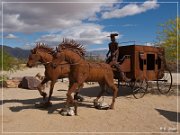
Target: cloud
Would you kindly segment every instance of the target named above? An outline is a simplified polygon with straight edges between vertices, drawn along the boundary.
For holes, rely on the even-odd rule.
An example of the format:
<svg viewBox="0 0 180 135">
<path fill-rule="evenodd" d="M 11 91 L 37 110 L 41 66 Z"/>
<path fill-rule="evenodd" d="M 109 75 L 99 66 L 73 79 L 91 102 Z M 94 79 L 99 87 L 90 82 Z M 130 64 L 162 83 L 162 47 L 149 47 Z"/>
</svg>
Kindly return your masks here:
<svg viewBox="0 0 180 135">
<path fill-rule="evenodd" d="M 138 25 L 134 24 L 126 24 L 122 25 L 122 27 L 136 27 Z"/>
<path fill-rule="evenodd" d="M 108 51 L 109 48 L 107 47 L 103 47 L 105 48 L 98 48 L 90 49 L 87 51 Z"/>
<path fill-rule="evenodd" d="M 153 0 L 153 1 L 148 0 L 141 4 L 136 4 L 132 3 L 128 4 L 125 6 L 119 9 L 120 8 L 114 8 L 116 9 L 106 12 L 102 13 L 102 18 L 105 19 L 116 18 L 120 18 L 128 16 L 130 16 L 142 13 L 147 11 L 148 10 L 157 8 L 159 5 L 157 4 L 157 0 Z"/>
<path fill-rule="evenodd" d="M 21 48 L 26 50 L 30 50 L 34 48 L 36 46 L 35 43 L 28 43 L 24 44 Z"/>
<path fill-rule="evenodd" d="M 141 13 L 151 9 L 158 8 L 157 0 L 151 1 L 147 1 L 141 4 L 128 4 L 120 9 L 119 10 L 119 5 L 123 1 L 119 0 L 110 0 L 112 1 L 106 0 L 103 1 L 99 0 L 88 0 L 86 1 L 82 0 L 78 0 L 74 1 L 70 0 L 64 1 L 67 3 L 52 3 L 48 0 L 25 0 L 28 2 L 43 2 L 41 3 L 4 3 L 3 8 L 3 18 L 4 26 L 3 28 L 4 32 L 10 32 L 8 33 L 17 32 L 29 33 L 38 32 L 54 32 L 61 31 L 65 29 L 68 29 L 74 26 L 78 26 L 85 23 L 91 21 L 89 22 L 96 23 L 93 21 L 97 21 L 101 19 L 117 18 L 122 17 L 128 16 Z M 61 2 L 64 0 L 53 0 L 53 2 Z M 6 1 L 15 2 L 12 0 L 8 0 Z M 16 0 L 17 2 L 23 0 Z M 42 3 L 44 2 L 50 2 L 48 3 Z M 119 4 L 115 3 L 119 1 Z"/>
<path fill-rule="evenodd" d="M 18 37 L 13 34 L 9 34 L 7 35 L 3 38 L 10 39 L 17 39 Z"/>
<path fill-rule="evenodd" d="M 59 33 L 56 33 L 44 35 L 37 40 L 37 42 L 44 42 L 48 44 L 54 45 L 58 45 L 63 39 L 64 38 L 75 39 L 73 40 L 79 41 L 83 44 L 87 45 L 94 44 L 101 44 L 108 39 L 107 36 L 111 33 L 104 31 L 103 32 L 103 27 L 99 25 L 91 23 L 86 23 L 88 24 L 82 24 L 78 26 L 70 27 L 72 28 L 66 29 L 64 30 Z"/>
<path fill-rule="evenodd" d="M 26 0 L 25 2 L 43 2 L 41 3 L 4 3 L 3 8 L 3 12 L 4 32 L 10 32 L 8 33 L 17 32 L 21 32 L 28 33 L 50 31 L 50 32 L 59 31 L 66 29 L 68 29 L 73 26 L 79 25 L 86 22 L 85 20 L 95 23 L 94 21 L 98 21 L 99 19 L 103 19 L 120 17 L 137 14 L 153 8 L 157 7 L 156 1 L 151 2 L 147 1 L 140 5 L 134 4 L 129 4 L 120 9 L 119 10 L 119 5 L 123 1 L 119 0 L 110 0 L 112 1 L 106 0 L 103 1 L 99 0 L 86 0 L 88 1 L 80 0 L 76 0 L 74 1 L 70 0 L 64 1 L 67 3 L 52 3 L 48 0 Z M 62 0 L 53 0 L 53 2 L 62 2 Z M 6 1 L 15 2 L 12 0 L 8 0 Z M 17 2 L 23 0 L 16 0 Z M 42 3 L 44 2 L 50 2 L 48 3 Z M 115 3 L 119 1 L 119 4 Z M 102 12 L 102 17 L 100 16 Z"/>
<path fill-rule="evenodd" d="M 151 42 L 147 42 L 143 45 L 150 46 L 154 46 L 156 44 Z"/>
<path fill-rule="evenodd" d="M 59 31 L 63 29 L 67 29 L 70 27 L 84 23 L 84 19 L 85 20 L 93 21 L 98 20 L 97 13 L 99 13 L 104 9 L 113 7 L 113 3 L 105 3 L 109 0 L 103 1 L 103 2 L 103 3 L 96 3 L 94 2 L 98 2 L 98 0 L 90 0 L 86 1 L 81 0 L 77 0 L 75 1 L 71 1 L 72 2 L 70 3 L 4 3 L 3 8 L 4 31 L 7 32 L 19 32 L 30 33 L 42 31 Z M 32 2 L 39 2 L 37 1 L 43 2 L 51 2 L 47 0 L 40 1 L 42 0 L 34 1 L 36 0 L 33 0 L 29 1 Z M 119 0 L 113 0 L 110 2 L 116 2 Z M 70 1 L 64 1 L 66 2 L 70 2 Z M 58 1 L 56 2 L 60 2 L 62 1 Z M 74 3 L 77 2 L 79 3 Z"/>
</svg>

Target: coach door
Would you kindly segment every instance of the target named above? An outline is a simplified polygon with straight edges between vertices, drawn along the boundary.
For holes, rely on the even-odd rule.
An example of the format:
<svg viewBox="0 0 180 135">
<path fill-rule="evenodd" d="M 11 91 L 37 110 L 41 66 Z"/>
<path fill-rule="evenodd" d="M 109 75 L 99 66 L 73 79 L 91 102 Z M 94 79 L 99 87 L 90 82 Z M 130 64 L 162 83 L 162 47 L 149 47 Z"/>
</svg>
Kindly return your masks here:
<svg viewBox="0 0 180 135">
<path fill-rule="evenodd" d="M 147 56 L 146 59 L 147 57 L 146 62 L 146 76 L 148 80 L 155 80 L 156 78 L 156 76 L 157 72 L 156 74 L 157 68 L 158 68 L 156 62 L 157 64 L 156 60 L 157 62 L 157 54 L 155 53 L 147 53 L 146 56 Z"/>
</svg>

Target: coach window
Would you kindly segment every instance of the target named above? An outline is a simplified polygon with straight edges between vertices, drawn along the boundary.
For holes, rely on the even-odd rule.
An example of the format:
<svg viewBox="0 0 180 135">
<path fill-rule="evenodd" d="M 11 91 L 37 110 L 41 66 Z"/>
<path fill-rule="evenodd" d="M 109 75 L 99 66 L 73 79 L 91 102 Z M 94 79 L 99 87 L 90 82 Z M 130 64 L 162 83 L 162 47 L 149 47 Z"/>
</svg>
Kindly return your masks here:
<svg viewBox="0 0 180 135">
<path fill-rule="evenodd" d="M 147 54 L 147 70 L 155 70 L 155 54 Z"/>
<path fill-rule="evenodd" d="M 140 70 L 143 70 L 143 67 L 145 58 L 145 54 L 142 52 L 140 52 L 139 55 L 139 64 Z"/>
</svg>

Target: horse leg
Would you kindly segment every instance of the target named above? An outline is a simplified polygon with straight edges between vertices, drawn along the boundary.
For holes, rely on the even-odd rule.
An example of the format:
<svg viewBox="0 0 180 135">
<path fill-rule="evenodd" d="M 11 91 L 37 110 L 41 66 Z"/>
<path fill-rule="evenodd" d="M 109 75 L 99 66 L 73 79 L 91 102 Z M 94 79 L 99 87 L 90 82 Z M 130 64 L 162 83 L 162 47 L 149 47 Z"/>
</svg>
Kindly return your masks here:
<svg viewBox="0 0 180 135">
<path fill-rule="evenodd" d="M 81 84 L 83 85 L 80 85 L 74 95 L 74 100 L 77 100 L 78 102 L 78 100 L 82 102 L 84 99 L 80 94 L 79 96 L 79 93 L 80 89 L 85 85 Z M 73 82 L 69 79 L 69 90 L 71 86 L 72 86 Z"/>
<path fill-rule="evenodd" d="M 101 86 L 101 91 L 99 93 L 97 97 L 94 101 L 94 105 L 96 106 L 98 102 L 98 101 L 105 91 L 105 84 L 100 82 L 99 81 L 100 88 Z"/>
<path fill-rule="evenodd" d="M 75 115 L 77 115 L 77 102 L 73 100 L 72 96 L 71 95 L 76 89 L 78 87 L 78 83 L 73 83 L 70 87 L 66 95 L 67 95 L 67 99 L 66 104 L 68 105 L 69 104 L 73 104 L 75 109 Z"/>
<path fill-rule="evenodd" d="M 47 95 L 43 90 L 42 92 L 43 86 L 44 84 L 49 81 L 49 79 L 45 77 L 42 81 L 37 87 L 38 90 L 41 96 L 43 96 L 43 99 L 44 101 Z"/>
<path fill-rule="evenodd" d="M 116 86 L 114 85 L 113 78 L 111 82 L 107 77 L 106 79 L 106 83 L 109 88 L 113 91 L 113 96 L 111 106 L 110 104 L 110 109 L 114 109 L 115 98 L 117 97 L 118 90 Z"/>
<path fill-rule="evenodd" d="M 78 97 L 79 91 L 77 91 L 74 96 L 74 100 L 78 100 Z M 72 82 L 69 78 L 69 90 L 73 84 L 73 80 Z"/>
<path fill-rule="evenodd" d="M 75 93 L 74 98 L 74 100 L 80 101 L 80 102 L 84 101 L 84 97 L 83 99 L 82 95 L 79 94 L 80 89 L 85 85 L 82 85 L 84 84 L 80 85 Z"/>
<path fill-rule="evenodd" d="M 78 96 L 79 92 L 80 91 L 76 92 L 74 96 L 74 100 L 78 100 Z M 70 89 L 73 83 L 69 78 L 69 89 Z"/>
<path fill-rule="evenodd" d="M 55 81 L 51 81 L 49 94 L 48 101 L 44 104 L 47 106 L 49 106 L 53 103 L 50 102 L 53 91 L 55 83 L 57 82 Z"/>
</svg>

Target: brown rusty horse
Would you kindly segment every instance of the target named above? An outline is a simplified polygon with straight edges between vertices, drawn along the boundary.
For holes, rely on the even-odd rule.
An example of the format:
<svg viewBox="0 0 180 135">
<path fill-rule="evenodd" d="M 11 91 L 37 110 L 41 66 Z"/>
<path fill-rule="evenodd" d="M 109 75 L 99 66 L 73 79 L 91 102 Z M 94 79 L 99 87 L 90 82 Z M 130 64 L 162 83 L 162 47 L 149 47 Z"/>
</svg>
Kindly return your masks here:
<svg viewBox="0 0 180 135">
<path fill-rule="evenodd" d="M 110 108 L 113 109 L 114 107 L 115 98 L 117 97 L 117 92 L 118 92 L 117 88 L 114 84 L 113 79 L 113 73 L 112 69 L 109 64 L 103 63 L 97 63 L 87 62 L 82 56 L 83 53 L 84 55 L 84 48 L 83 50 L 82 46 L 77 46 L 75 42 L 72 40 L 66 40 L 60 44 L 57 50 L 58 51 L 56 54 L 56 58 L 55 60 L 54 58 L 52 63 L 55 69 L 58 65 L 60 65 L 62 61 L 67 61 L 70 65 L 71 66 L 70 69 L 69 79 L 71 80 L 72 84 L 67 93 L 67 104 L 74 104 L 75 108 L 75 114 L 77 114 L 77 104 L 73 99 L 71 95 L 74 91 L 75 92 L 77 87 L 85 82 L 98 82 L 101 88 L 101 92 L 99 93 L 97 97 L 94 101 L 94 103 L 97 103 L 99 99 L 102 95 L 104 93 L 105 89 L 104 90 L 105 85 L 109 87 L 113 92 L 114 93 L 112 101 Z M 78 53 L 76 52 L 77 48 L 82 51 L 77 51 L 81 53 Z"/>
<path fill-rule="evenodd" d="M 41 83 L 38 87 L 39 94 L 40 93 L 43 97 L 44 102 L 47 95 L 42 89 L 43 86 L 46 82 L 51 81 L 50 89 L 49 94 L 48 101 L 46 103 L 47 107 L 50 103 L 51 95 L 52 95 L 54 86 L 57 80 L 58 79 L 67 78 L 70 71 L 70 67 L 68 63 L 64 61 L 60 64 L 64 64 L 62 66 L 58 66 L 56 69 L 52 68 L 51 64 L 50 64 L 53 58 L 54 51 L 53 48 L 50 48 L 46 45 L 41 43 L 37 43 L 37 44 L 35 48 L 31 50 L 31 55 L 30 53 L 29 58 L 27 64 L 28 67 L 32 67 L 36 65 L 39 62 L 45 66 L 45 77 Z M 78 91 L 75 95 L 76 98 L 80 98 L 82 101 L 82 97 L 78 96 Z"/>
</svg>

